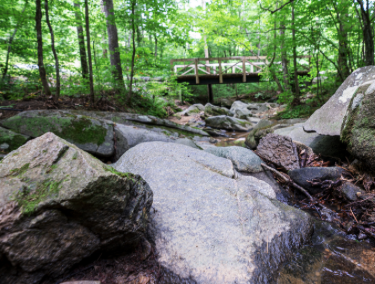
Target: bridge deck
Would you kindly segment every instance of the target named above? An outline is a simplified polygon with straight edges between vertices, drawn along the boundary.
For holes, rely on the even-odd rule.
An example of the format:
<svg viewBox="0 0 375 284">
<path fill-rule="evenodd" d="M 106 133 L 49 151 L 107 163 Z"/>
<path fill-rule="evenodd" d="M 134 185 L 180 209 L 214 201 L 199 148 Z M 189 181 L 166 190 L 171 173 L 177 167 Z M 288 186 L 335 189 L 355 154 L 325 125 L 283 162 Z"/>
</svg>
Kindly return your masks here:
<svg viewBox="0 0 375 284">
<path fill-rule="evenodd" d="M 260 82 L 261 77 L 260 73 L 264 71 L 264 67 L 269 64 L 265 56 L 254 57 L 242 57 L 238 56 L 236 57 L 214 58 L 199 58 L 177 59 L 172 59 L 170 62 L 172 69 L 177 77 L 177 81 L 180 83 L 185 82 L 191 85 L 204 85 L 211 84 L 234 83 L 253 83 Z M 307 67 L 302 65 L 304 70 L 298 71 L 298 76 L 307 76 L 309 71 Z M 188 64 L 180 65 L 174 65 L 175 62 L 188 62 Z M 310 58 L 310 56 L 299 56 L 299 58 Z M 281 64 L 281 62 L 274 62 L 274 64 Z M 212 63 L 212 61 L 216 61 L 219 63 Z"/>
</svg>

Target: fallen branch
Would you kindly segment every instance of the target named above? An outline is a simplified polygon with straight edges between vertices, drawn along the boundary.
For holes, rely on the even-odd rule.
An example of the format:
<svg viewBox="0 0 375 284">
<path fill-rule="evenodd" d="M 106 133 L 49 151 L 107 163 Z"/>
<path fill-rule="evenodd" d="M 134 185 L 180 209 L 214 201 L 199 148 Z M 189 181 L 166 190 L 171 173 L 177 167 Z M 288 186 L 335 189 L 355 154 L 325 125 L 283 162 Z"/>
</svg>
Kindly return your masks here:
<svg viewBox="0 0 375 284">
<path fill-rule="evenodd" d="M 311 200 L 313 200 L 312 196 L 303 188 L 292 181 L 289 176 L 287 176 L 281 173 L 275 169 L 272 168 L 263 163 L 261 163 L 261 166 L 266 169 L 274 173 L 281 178 L 287 183 L 294 187 L 295 188 L 299 190 L 303 193 Z"/>
</svg>

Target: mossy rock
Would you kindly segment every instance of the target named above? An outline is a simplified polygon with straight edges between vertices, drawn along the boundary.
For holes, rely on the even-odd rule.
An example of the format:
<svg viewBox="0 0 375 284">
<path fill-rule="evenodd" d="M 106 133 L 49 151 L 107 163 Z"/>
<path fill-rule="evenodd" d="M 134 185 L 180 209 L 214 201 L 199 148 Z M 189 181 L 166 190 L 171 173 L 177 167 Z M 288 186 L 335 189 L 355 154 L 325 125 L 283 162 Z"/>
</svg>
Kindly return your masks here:
<svg viewBox="0 0 375 284">
<path fill-rule="evenodd" d="M 347 150 L 355 157 L 360 160 L 369 167 L 370 170 L 375 171 L 375 84 L 374 84 L 364 86 L 359 88 L 351 100 L 345 117 L 340 136 L 341 141 L 347 145 Z"/>
<path fill-rule="evenodd" d="M 246 139 L 245 144 L 248 147 L 253 150 L 255 150 L 256 149 L 258 145 L 260 140 L 268 134 L 273 133 L 274 129 L 272 128 L 276 123 L 271 121 L 265 120 L 261 120 L 249 133 L 249 134 Z"/>
<path fill-rule="evenodd" d="M 113 134 L 113 124 L 87 116 L 78 114 L 77 115 L 66 111 L 26 111 L 5 120 L 1 121 L 1 125 L 14 131 L 35 138 L 40 136 L 48 132 L 51 132 L 64 139 L 78 146 L 78 147 L 95 155 L 107 157 L 112 155 L 114 151 Z"/>
<path fill-rule="evenodd" d="M 224 115 L 228 115 L 229 111 L 228 109 L 224 107 L 220 107 L 213 105 L 209 103 L 208 102 L 205 106 L 205 108 L 204 112 L 206 117 L 215 116 Z"/>
<path fill-rule="evenodd" d="M 9 130 L 4 128 L 0 127 L 0 151 L 5 152 L 3 153 L 8 153 L 14 150 L 15 150 L 26 143 L 30 138 L 29 136 L 22 135 Z"/>
<path fill-rule="evenodd" d="M 0 267 L 1 282 L 10 284 L 27 283 L 39 283 L 43 277 L 56 277 L 96 252 L 104 253 L 121 249 L 129 250 L 138 245 L 146 232 L 153 195 L 149 185 L 139 176 L 128 173 L 119 173 L 84 151 L 51 133 L 47 133 L 42 136 L 32 140 L 6 156 L 0 163 L 0 236 L 0 255 L 10 260 L 5 269 Z"/>
</svg>

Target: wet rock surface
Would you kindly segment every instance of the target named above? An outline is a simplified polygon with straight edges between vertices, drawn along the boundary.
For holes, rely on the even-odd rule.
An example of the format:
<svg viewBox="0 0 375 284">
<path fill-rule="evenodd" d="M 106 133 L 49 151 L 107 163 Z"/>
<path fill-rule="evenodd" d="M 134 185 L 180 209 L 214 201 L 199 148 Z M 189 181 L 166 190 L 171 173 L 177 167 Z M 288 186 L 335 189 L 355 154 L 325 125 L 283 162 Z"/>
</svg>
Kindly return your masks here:
<svg viewBox="0 0 375 284">
<path fill-rule="evenodd" d="M 44 277 L 56 277 L 95 252 L 109 253 L 119 249 L 128 250 L 134 247 L 145 234 L 147 220 L 152 202 L 152 192 L 149 186 L 141 177 L 130 174 L 120 174 L 82 150 L 51 133 L 46 134 L 29 142 L 17 150 L 10 153 L 0 163 L 0 278 L 2 283 L 13 284 L 21 284 L 38 283 Z"/>
<path fill-rule="evenodd" d="M 130 171 L 137 174 L 141 174 L 150 185 L 154 193 L 154 213 L 149 233 L 156 246 L 159 264 L 188 281 L 174 280 L 165 283 L 233 283 L 265 283 L 271 281 L 278 266 L 290 256 L 292 251 L 300 245 L 310 234 L 310 222 L 307 214 L 277 201 L 275 193 L 268 184 L 250 176 L 240 176 L 234 178 L 235 172 L 231 161 L 213 155 L 209 153 L 181 145 L 158 142 L 151 142 L 138 145 L 126 152 L 114 166 L 118 171 Z"/>
<path fill-rule="evenodd" d="M 307 168 L 295 169 L 288 172 L 289 176 L 291 177 L 293 181 L 307 190 L 312 194 L 318 194 L 322 189 L 318 187 L 313 187 L 309 181 L 313 180 L 313 179 L 321 181 L 329 180 L 334 181 L 338 180 L 345 171 L 345 170 L 339 167 L 305 167 Z"/>
<path fill-rule="evenodd" d="M 278 166 L 287 171 L 301 168 L 300 167 L 297 150 L 296 146 L 291 139 L 287 137 L 274 134 L 269 134 L 261 139 L 257 149 L 257 153 L 259 156 L 267 161 L 271 162 Z"/>
</svg>

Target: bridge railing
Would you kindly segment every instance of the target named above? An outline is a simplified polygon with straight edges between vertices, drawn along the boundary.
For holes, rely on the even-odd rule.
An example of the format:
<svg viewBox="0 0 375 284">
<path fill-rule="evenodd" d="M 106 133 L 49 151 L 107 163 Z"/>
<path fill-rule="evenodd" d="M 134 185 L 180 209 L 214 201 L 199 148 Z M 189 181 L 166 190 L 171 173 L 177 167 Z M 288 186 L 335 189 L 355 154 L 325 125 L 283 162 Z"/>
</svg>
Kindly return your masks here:
<svg viewBox="0 0 375 284">
<path fill-rule="evenodd" d="M 223 83 L 223 74 L 243 74 L 243 82 L 246 82 L 246 75 L 251 73 L 255 74 L 259 73 L 263 71 L 264 65 L 268 64 L 267 57 L 265 56 L 258 56 L 260 57 L 251 56 L 243 57 L 239 56 L 234 57 L 214 58 L 199 58 L 177 59 L 172 59 L 170 62 L 172 70 L 176 76 L 180 76 L 195 75 L 196 79 L 196 83 L 199 84 L 199 76 L 204 75 L 218 75 L 220 83 Z M 181 65 L 173 65 L 177 62 L 188 62 Z"/>
</svg>

